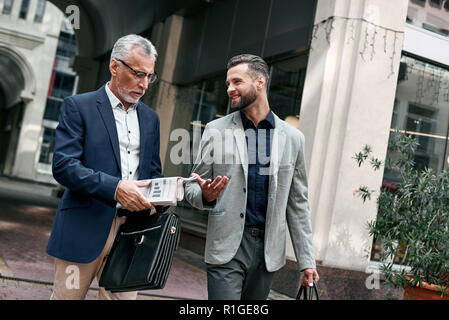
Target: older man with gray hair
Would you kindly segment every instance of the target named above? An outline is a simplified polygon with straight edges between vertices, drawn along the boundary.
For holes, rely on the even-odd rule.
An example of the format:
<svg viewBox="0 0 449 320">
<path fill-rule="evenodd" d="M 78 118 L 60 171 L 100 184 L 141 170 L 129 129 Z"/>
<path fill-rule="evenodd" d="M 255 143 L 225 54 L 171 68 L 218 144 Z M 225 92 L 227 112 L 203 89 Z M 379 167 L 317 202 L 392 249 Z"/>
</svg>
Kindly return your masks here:
<svg viewBox="0 0 449 320">
<path fill-rule="evenodd" d="M 84 299 L 94 278 L 100 279 L 101 274 L 119 227 L 125 222 L 127 213 L 146 214 L 155 207 L 140 194 L 139 188 L 149 184 L 142 181 L 161 176 L 159 119 L 156 113 L 143 103 L 139 101 L 150 85 L 156 81 L 157 77 L 154 70 L 157 53 L 153 45 L 149 40 L 137 35 L 127 35 L 117 40 L 112 51 L 109 67 L 111 75 L 110 81 L 96 91 L 77 95 L 66 98 L 62 105 L 57 129 L 53 163 L 53 177 L 67 188 L 59 204 L 46 252 L 55 258 L 55 278 L 51 299 Z M 136 299 L 138 292 L 113 293 L 100 287 L 98 299 Z"/>
</svg>

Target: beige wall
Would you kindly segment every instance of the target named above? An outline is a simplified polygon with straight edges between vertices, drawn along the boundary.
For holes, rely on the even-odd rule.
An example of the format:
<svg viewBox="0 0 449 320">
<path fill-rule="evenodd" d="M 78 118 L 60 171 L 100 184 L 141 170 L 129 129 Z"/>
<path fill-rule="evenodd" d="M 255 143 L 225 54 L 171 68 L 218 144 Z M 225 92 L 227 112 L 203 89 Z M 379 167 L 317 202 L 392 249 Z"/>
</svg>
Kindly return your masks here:
<svg viewBox="0 0 449 320">
<path fill-rule="evenodd" d="M 386 153 L 398 72 L 408 0 L 370 0 L 361 1 L 341 0 L 319 0 L 315 20 L 318 26 L 315 30 L 307 68 L 299 126 L 306 138 L 306 158 L 309 175 L 309 198 L 311 206 L 316 256 L 325 266 L 364 271 L 369 261 L 368 256 L 372 240 L 365 227 L 367 222 L 375 218 L 377 212 L 375 199 L 364 204 L 361 200 L 353 195 L 353 190 L 364 184 L 376 190 L 381 184 L 383 171 L 373 172 L 369 166 L 358 168 L 352 157 L 366 144 L 372 145 L 375 156 L 383 159 Z M 384 37 L 386 28 L 389 29 L 385 46 Z M 294 257 L 290 245 L 288 255 Z"/>
</svg>

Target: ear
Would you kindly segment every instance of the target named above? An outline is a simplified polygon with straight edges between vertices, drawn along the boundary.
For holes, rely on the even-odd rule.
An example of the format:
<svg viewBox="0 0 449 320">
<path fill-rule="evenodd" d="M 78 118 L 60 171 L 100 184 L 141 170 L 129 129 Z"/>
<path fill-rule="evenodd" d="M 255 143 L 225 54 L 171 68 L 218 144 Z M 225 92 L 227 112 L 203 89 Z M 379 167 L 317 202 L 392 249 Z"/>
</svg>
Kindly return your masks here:
<svg viewBox="0 0 449 320">
<path fill-rule="evenodd" d="M 111 59 L 109 66 L 109 68 L 111 75 L 115 77 L 117 75 L 117 71 L 119 67 L 118 63 L 115 59 Z"/>
<path fill-rule="evenodd" d="M 263 90 L 266 85 L 266 78 L 263 76 L 259 76 L 256 80 L 256 86 L 258 90 Z"/>
</svg>

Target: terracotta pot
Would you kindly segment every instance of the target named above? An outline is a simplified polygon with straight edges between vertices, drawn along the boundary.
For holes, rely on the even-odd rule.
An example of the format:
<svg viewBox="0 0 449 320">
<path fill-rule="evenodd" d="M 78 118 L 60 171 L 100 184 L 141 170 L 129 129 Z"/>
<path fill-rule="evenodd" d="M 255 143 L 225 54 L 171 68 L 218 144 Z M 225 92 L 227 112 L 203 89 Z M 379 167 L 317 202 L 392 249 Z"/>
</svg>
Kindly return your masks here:
<svg viewBox="0 0 449 320">
<path fill-rule="evenodd" d="M 449 290 L 447 291 L 447 295 L 442 296 L 440 291 L 437 285 L 429 284 L 423 281 L 422 285 L 422 289 L 418 284 L 415 288 L 409 287 L 404 288 L 404 294 L 403 299 L 406 300 L 449 300 Z"/>
</svg>

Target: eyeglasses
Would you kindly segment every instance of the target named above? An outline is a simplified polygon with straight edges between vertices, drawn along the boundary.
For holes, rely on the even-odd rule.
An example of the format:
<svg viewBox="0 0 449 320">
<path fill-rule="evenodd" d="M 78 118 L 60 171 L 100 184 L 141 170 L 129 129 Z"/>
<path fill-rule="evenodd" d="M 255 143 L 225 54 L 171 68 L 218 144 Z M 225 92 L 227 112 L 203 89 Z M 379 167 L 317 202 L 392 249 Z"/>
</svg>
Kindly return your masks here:
<svg viewBox="0 0 449 320">
<path fill-rule="evenodd" d="M 122 63 L 132 71 L 133 71 L 136 77 L 140 79 L 148 78 L 149 79 L 149 83 L 155 83 L 158 78 L 157 74 L 155 72 L 151 74 L 140 71 L 134 69 L 125 62 L 122 60 L 117 58 L 115 59 L 119 61 Z"/>
</svg>

